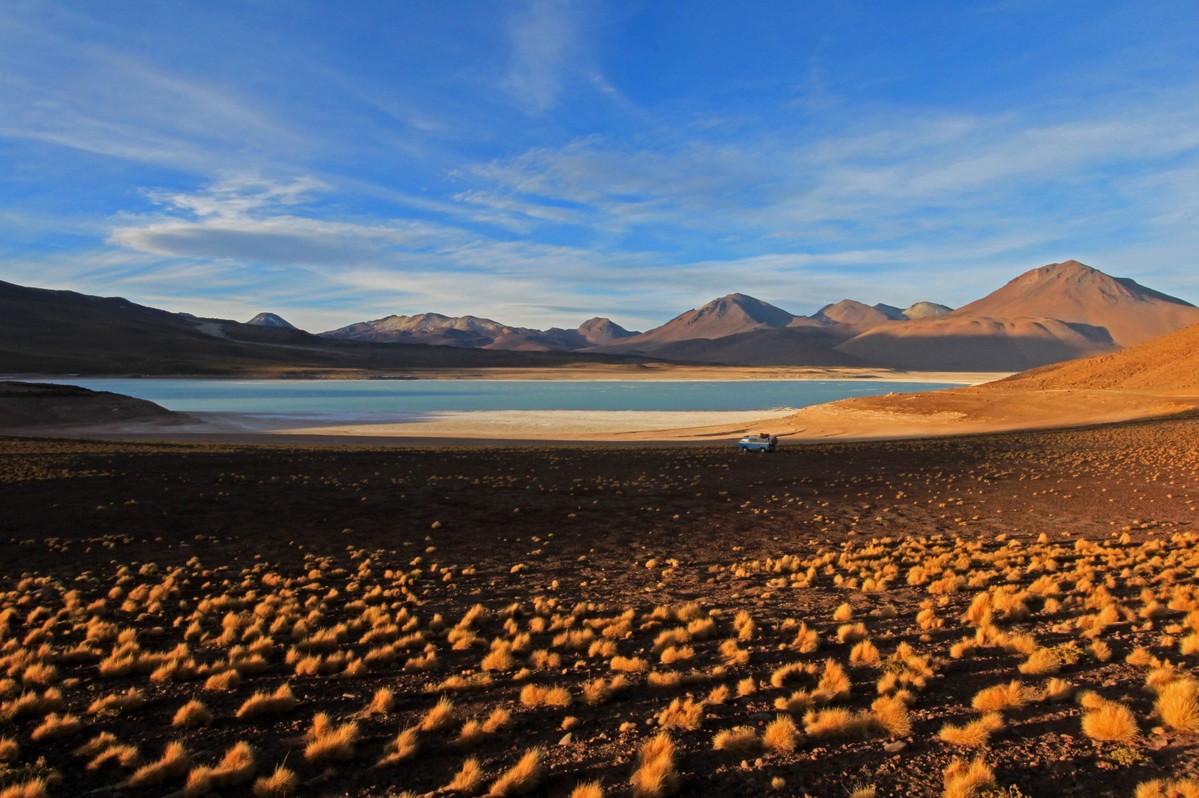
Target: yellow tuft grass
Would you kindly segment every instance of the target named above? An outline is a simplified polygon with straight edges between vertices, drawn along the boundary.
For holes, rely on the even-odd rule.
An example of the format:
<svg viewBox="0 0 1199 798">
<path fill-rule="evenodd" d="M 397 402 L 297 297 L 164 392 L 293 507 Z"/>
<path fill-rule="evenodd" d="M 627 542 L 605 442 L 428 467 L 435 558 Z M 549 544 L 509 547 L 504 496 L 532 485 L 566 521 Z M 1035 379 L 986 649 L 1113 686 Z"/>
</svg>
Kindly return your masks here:
<svg viewBox="0 0 1199 798">
<path fill-rule="evenodd" d="M 563 687 L 550 687 L 533 684 L 527 684 L 521 689 L 520 700 L 523 705 L 529 707 L 549 706 L 562 707 L 570 706 L 572 699 L 569 691 Z"/>
<path fill-rule="evenodd" d="M 327 713 L 320 712 L 314 716 L 313 725 L 306 737 L 307 743 L 304 752 L 305 760 L 313 764 L 320 764 L 335 760 L 347 760 L 353 758 L 359 734 L 358 723 L 351 722 L 335 726 Z"/>
<path fill-rule="evenodd" d="M 418 725 L 420 731 L 427 732 L 435 732 L 446 728 L 453 721 L 454 702 L 444 695 L 438 702 L 426 712 Z"/>
<path fill-rule="evenodd" d="M 758 751 L 761 747 L 761 742 L 755 729 L 750 726 L 739 726 L 723 730 L 713 736 L 713 749 L 721 751 L 727 751 L 737 753 L 748 753 Z"/>
<path fill-rule="evenodd" d="M 83 725 L 79 717 L 71 714 L 50 713 L 43 720 L 30 734 L 30 739 L 36 741 L 70 735 L 80 730 Z"/>
<path fill-rule="evenodd" d="M 956 726 L 949 724 L 944 724 L 938 734 L 940 739 L 953 745 L 964 747 L 978 747 L 987 743 L 991 734 L 1004 728 L 1005 724 L 1002 716 L 997 712 L 990 712 L 962 726 Z"/>
<path fill-rule="evenodd" d="M 121 786 L 134 788 L 153 786 L 168 780 L 183 777 L 191 767 L 191 757 L 187 750 L 182 743 L 175 741 L 167 745 L 161 758 L 138 769 Z"/>
<path fill-rule="evenodd" d="M 696 702 L 689 696 L 684 699 L 676 698 L 656 717 L 659 726 L 668 729 L 696 730 L 701 725 L 704 707 L 703 702 Z"/>
<path fill-rule="evenodd" d="M 678 784 L 678 775 L 675 768 L 674 757 L 675 750 L 673 741 L 667 733 L 663 732 L 643 743 L 638 753 L 637 766 L 630 779 L 634 798 L 661 798 L 674 792 Z"/>
<path fill-rule="evenodd" d="M 1167 684 L 1160 689 L 1155 705 L 1158 713 L 1168 726 L 1187 733 L 1199 733 L 1199 683 L 1190 679 L 1180 679 Z"/>
<path fill-rule="evenodd" d="M 255 693 L 240 706 L 236 713 L 236 717 L 240 719 L 251 718 L 271 714 L 277 714 L 289 711 L 297 706 L 298 702 L 293 693 L 289 684 L 284 683 L 272 693 L 263 691 Z"/>
<path fill-rule="evenodd" d="M 863 736 L 876 725 L 872 713 L 865 711 L 856 713 L 848 709 L 836 707 L 819 710 L 809 710 L 804 717 L 804 732 L 811 737 L 843 736 Z"/>
<path fill-rule="evenodd" d="M 443 790 L 450 792 L 472 794 L 476 793 L 484 778 L 484 773 L 478 759 L 472 757 L 465 760 L 459 770 Z"/>
<path fill-rule="evenodd" d="M 604 791 L 602 786 L 599 781 L 590 781 L 592 782 L 581 783 L 576 786 L 570 794 L 569 798 L 604 798 Z"/>
<path fill-rule="evenodd" d="M 296 773 L 280 764 L 270 776 L 257 779 L 252 788 L 253 795 L 257 798 L 285 798 L 294 794 L 299 784 L 299 779 Z"/>
<path fill-rule="evenodd" d="M 1091 739 L 1103 742 L 1127 742 L 1137 737 L 1139 732 L 1135 717 L 1129 708 L 1117 702 L 1106 701 L 1098 707 L 1083 714 L 1081 723 L 1083 732 Z"/>
<path fill-rule="evenodd" d="M 415 756 L 420 749 L 419 734 L 419 729 L 411 727 L 400 731 L 398 735 L 385 746 L 383 756 L 377 761 L 377 766 L 381 767 L 390 766 L 411 758 Z"/>
<path fill-rule="evenodd" d="M 765 727 L 762 737 L 762 743 L 769 749 L 781 753 L 793 752 L 798 742 L 799 734 L 795 723 L 789 715 L 779 715 Z"/>
<path fill-rule="evenodd" d="M 500 775 L 492 784 L 487 793 L 488 798 L 504 798 L 508 796 L 525 794 L 533 790 L 539 783 L 543 774 L 542 761 L 545 753 L 539 748 L 535 748 L 523 755 L 521 759 L 512 767 Z"/>
<path fill-rule="evenodd" d="M 942 798 L 977 798 L 997 786 L 991 768 L 979 757 L 967 764 L 955 758 L 943 772 L 943 780 L 944 786 Z"/>
<path fill-rule="evenodd" d="M 1134 798 L 1199 798 L 1199 780 L 1186 778 L 1177 780 L 1163 779 L 1156 779 L 1138 784 L 1134 793 Z"/>
<path fill-rule="evenodd" d="M 184 704 L 173 716 L 172 725 L 176 727 L 187 728 L 203 725 L 212 721 L 213 716 L 210 710 L 200 701 L 193 699 Z"/>
<path fill-rule="evenodd" d="M 20 748 L 18 742 L 14 739 L 10 737 L 0 737 L 0 764 L 6 764 L 14 762 L 19 758 Z"/>
<path fill-rule="evenodd" d="M 1019 680 L 1014 680 L 1006 684 L 995 685 L 979 691 L 972 699 L 972 708 L 983 712 L 998 711 L 1018 708 L 1024 705 L 1030 697 L 1024 685 Z"/>
<path fill-rule="evenodd" d="M 37 778 L 14 784 L 0 789 L 0 798 L 45 798 L 49 797 L 48 784 L 44 778 Z"/>
<path fill-rule="evenodd" d="M 905 698 L 906 694 L 882 695 L 874 701 L 871 706 L 874 722 L 889 734 L 898 737 L 905 737 L 910 734 L 912 729 L 910 716 Z"/>
</svg>

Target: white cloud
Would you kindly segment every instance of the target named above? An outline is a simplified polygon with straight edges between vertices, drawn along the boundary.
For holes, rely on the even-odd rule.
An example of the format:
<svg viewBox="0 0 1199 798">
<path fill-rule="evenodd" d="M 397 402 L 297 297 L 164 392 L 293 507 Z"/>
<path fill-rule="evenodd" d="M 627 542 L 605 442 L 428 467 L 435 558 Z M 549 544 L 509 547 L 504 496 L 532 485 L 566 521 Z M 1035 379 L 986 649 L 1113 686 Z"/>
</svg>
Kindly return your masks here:
<svg viewBox="0 0 1199 798">
<path fill-rule="evenodd" d="M 552 109 L 557 103 L 580 47 L 578 5 L 570 0 L 527 0 L 525 7 L 511 19 L 509 30 L 510 52 L 504 84 L 516 103 L 527 112 L 538 113 Z"/>
</svg>

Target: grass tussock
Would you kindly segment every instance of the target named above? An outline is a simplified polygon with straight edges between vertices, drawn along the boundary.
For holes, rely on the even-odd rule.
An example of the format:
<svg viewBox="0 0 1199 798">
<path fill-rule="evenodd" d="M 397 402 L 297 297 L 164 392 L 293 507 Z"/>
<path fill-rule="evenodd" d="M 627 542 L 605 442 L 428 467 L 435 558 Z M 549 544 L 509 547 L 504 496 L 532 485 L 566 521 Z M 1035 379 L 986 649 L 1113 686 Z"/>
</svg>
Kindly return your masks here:
<svg viewBox="0 0 1199 798">
<path fill-rule="evenodd" d="M 762 733 L 762 742 L 766 748 L 779 753 L 789 753 L 794 751 L 799 741 L 800 735 L 793 719 L 788 715 L 778 715 L 775 719 L 769 722 Z"/>
<path fill-rule="evenodd" d="M 544 752 L 539 748 L 535 748 L 524 754 L 518 762 L 498 777 L 491 785 L 487 793 L 488 798 L 505 798 L 509 796 L 526 794 L 534 789 L 539 783 L 543 775 L 543 766 Z"/>
<path fill-rule="evenodd" d="M 1081 722 L 1083 732 L 1091 739 L 1102 742 L 1128 742 L 1136 738 L 1139 732 L 1135 717 L 1128 707 L 1118 702 L 1105 701 L 1097 707 L 1084 713 Z"/>
<path fill-rule="evenodd" d="M 299 786 L 300 782 L 298 775 L 283 765 L 278 765 L 271 775 L 259 778 L 253 783 L 252 792 L 255 798 L 285 798 L 294 795 Z"/>
<path fill-rule="evenodd" d="M 314 717 L 312 726 L 305 738 L 306 744 L 304 751 L 304 759 L 312 764 L 322 764 L 335 761 L 345 761 L 353 758 L 359 735 L 359 728 L 357 722 L 351 722 L 335 725 L 327 713 L 317 713 Z"/>
<path fill-rule="evenodd" d="M 212 713 L 203 702 L 193 699 L 184 704 L 173 716 L 172 725 L 181 728 L 191 728 L 208 724 L 214 719 Z"/>
<path fill-rule="evenodd" d="M 1025 686 L 1019 680 L 1014 680 L 1006 684 L 995 685 L 979 691 L 973 698 L 971 704 L 974 709 L 983 712 L 1001 711 L 1020 708 L 1029 700 L 1030 696 Z"/>
<path fill-rule="evenodd" d="M 1189 679 L 1180 679 L 1169 683 L 1160 689 L 1155 703 L 1155 707 L 1163 722 L 1174 729 L 1191 734 L 1199 733 L 1199 682 Z"/>
<path fill-rule="evenodd" d="M 123 787 L 141 788 L 159 785 L 166 781 L 181 778 L 188 772 L 192 763 L 191 755 L 182 743 L 176 741 L 168 744 L 160 758 L 139 768 L 123 783 Z"/>
<path fill-rule="evenodd" d="M 963 747 L 979 747 L 986 744 L 992 734 L 1004 728 L 1005 723 L 1001 714 L 997 712 L 988 712 L 979 718 L 960 726 L 945 724 L 937 734 L 940 739 L 952 745 Z"/>
<path fill-rule="evenodd" d="M 444 789 L 446 792 L 473 795 L 478 791 L 485 778 L 483 769 L 478 759 L 472 757 L 465 760 L 462 765 Z"/>
<path fill-rule="evenodd" d="M 243 703 L 236 712 L 236 717 L 240 719 L 248 719 L 268 715 L 279 714 L 292 710 L 298 705 L 298 701 L 294 695 L 289 684 L 285 683 L 272 692 L 261 691 L 254 694 Z"/>
<path fill-rule="evenodd" d="M 754 753 L 762 748 L 762 742 L 753 726 L 738 726 L 733 728 L 722 730 L 713 736 L 713 748 L 718 751 L 723 751 L 742 754 Z"/>
<path fill-rule="evenodd" d="M 943 787 L 942 798 L 979 798 L 997 787 L 992 770 L 980 757 L 967 763 L 955 758 L 943 771 Z"/>
<path fill-rule="evenodd" d="M 412 758 L 420 751 L 420 730 L 411 726 L 400 731 L 397 736 L 386 745 L 382 757 L 377 761 L 377 766 L 382 767 L 391 766 Z"/>
<path fill-rule="evenodd" d="M 630 779 L 633 798 L 662 798 L 675 792 L 678 786 L 678 775 L 675 764 L 675 746 L 669 735 L 663 732 L 643 743 L 639 750 L 635 769 Z"/>
</svg>

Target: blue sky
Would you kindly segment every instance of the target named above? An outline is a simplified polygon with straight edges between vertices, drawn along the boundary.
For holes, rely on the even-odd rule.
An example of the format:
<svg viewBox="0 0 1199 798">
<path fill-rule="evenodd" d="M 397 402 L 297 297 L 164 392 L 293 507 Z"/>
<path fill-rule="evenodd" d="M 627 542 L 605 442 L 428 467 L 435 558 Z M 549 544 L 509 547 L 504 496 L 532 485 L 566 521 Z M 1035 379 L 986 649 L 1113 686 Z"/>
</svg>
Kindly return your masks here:
<svg viewBox="0 0 1199 798">
<path fill-rule="evenodd" d="M 904 305 L 923 299 L 961 305 L 1044 263 L 1074 258 L 1195 302 L 1199 292 L 1199 5 L 1188 2 L 710 2 L 706 0 L 344 3 L 285 0 L 60 3 L 8 0 L 0 6 L 0 280 L 132 299 L 172 310 L 243 320 L 269 309 L 314 332 L 393 313 L 477 314 L 520 326 L 573 326 L 595 314 L 642 330 L 725 293 L 740 290 L 800 314 L 845 297 Z"/>
</svg>

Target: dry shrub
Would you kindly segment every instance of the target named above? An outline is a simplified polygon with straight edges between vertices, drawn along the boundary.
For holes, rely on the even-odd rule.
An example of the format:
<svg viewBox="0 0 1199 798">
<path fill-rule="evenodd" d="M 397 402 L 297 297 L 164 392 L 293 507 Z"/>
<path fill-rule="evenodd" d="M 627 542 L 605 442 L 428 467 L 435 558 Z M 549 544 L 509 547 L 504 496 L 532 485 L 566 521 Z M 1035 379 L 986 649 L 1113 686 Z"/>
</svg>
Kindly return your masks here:
<svg viewBox="0 0 1199 798">
<path fill-rule="evenodd" d="M 494 733 L 508 724 L 511 719 L 511 715 L 509 711 L 502 707 L 497 707 L 491 712 L 486 720 L 482 723 L 482 728 L 485 733 Z"/>
<path fill-rule="evenodd" d="M 190 772 L 182 793 L 183 798 L 196 798 L 219 788 L 238 785 L 248 782 L 253 778 L 257 765 L 254 749 L 248 742 L 238 742 L 227 751 L 215 767 L 198 767 Z"/>
<path fill-rule="evenodd" d="M 15 762 L 19 757 L 20 750 L 18 742 L 14 739 L 10 737 L 0 737 L 0 764 L 5 764 Z"/>
<path fill-rule="evenodd" d="M 875 645 L 868 640 L 863 640 L 854 646 L 850 653 L 849 661 L 851 666 L 856 667 L 873 667 L 878 665 L 881 661 L 881 656 L 879 651 Z"/>
<path fill-rule="evenodd" d="M 610 660 L 609 665 L 611 670 L 626 672 L 642 672 L 647 670 L 649 666 L 648 661 L 641 658 L 633 657 L 615 656 Z"/>
<path fill-rule="evenodd" d="M 419 729 L 412 727 L 403 730 L 391 741 L 385 747 L 383 756 L 376 764 L 381 767 L 393 765 L 411 758 L 416 755 L 420 748 L 419 737 Z"/>
<path fill-rule="evenodd" d="M 854 643 L 864 640 L 868 637 L 868 632 L 863 622 L 844 624 L 839 627 L 836 634 L 838 641 L 842 643 Z"/>
<path fill-rule="evenodd" d="M 256 780 L 252 789 L 253 795 L 257 798 L 285 798 L 294 794 L 299 785 L 299 778 L 297 774 L 280 764 L 269 777 L 262 777 Z"/>
<path fill-rule="evenodd" d="M 797 744 L 799 735 L 795 723 L 789 715 L 779 715 L 767 725 L 762 736 L 762 742 L 769 749 L 781 753 L 788 753 L 793 751 Z"/>
<path fill-rule="evenodd" d="M 35 741 L 64 736 L 75 733 L 82 728 L 82 722 L 77 716 L 69 714 L 60 715 L 56 713 L 51 713 L 44 718 L 43 722 L 32 731 L 30 737 Z"/>
<path fill-rule="evenodd" d="M 1029 698 L 1028 692 L 1022 683 L 1016 679 L 1007 684 L 995 685 L 979 691 L 972 699 L 972 708 L 983 712 L 998 711 L 1018 708 L 1024 705 Z"/>
<path fill-rule="evenodd" d="M 702 702 L 696 702 L 689 696 L 684 699 L 677 698 L 673 699 L 666 709 L 659 713 L 657 720 L 658 724 L 664 728 L 671 729 L 695 730 L 701 725 L 704 707 Z"/>
<path fill-rule="evenodd" d="M 1028 675 L 1043 675 L 1057 673 L 1060 669 L 1062 663 L 1054 649 L 1048 648 L 1038 648 L 1029 655 L 1026 660 L 1018 668 L 1021 673 Z"/>
<path fill-rule="evenodd" d="M 991 768 L 979 757 L 967 764 L 955 758 L 943 772 L 944 788 L 941 798 L 978 798 L 988 790 L 993 789 L 997 786 Z"/>
<path fill-rule="evenodd" d="M 667 733 L 663 732 L 642 744 L 638 754 L 637 766 L 630 780 L 634 798 L 661 798 L 674 792 L 677 787 L 678 777 L 674 761 L 675 750 L 673 741 Z"/>
<path fill-rule="evenodd" d="M 1059 678 L 1051 678 L 1046 683 L 1042 691 L 1042 699 L 1049 701 L 1064 701 L 1069 699 L 1073 695 L 1074 687 L 1068 682 Z"/>
<path fill-rule="evenodd" d="M 1158 713 L 1167 725 L 1177 730 L 1189 733 L 1199 733 L 1199 683 L 1189 679 L 1180 679 L 1163 686 L 1159 692 L 1155 705 Z"/>
<path fill-rule="evenodd" d="M 529 707 L 549 706 L 564 707 L 571 705 L 571 696 L 568 690 L 562 687 L 550 687 L 532 684 L 527 684 L 521 689 L 520 700 L 523 705 Z"/>
<path fill-rule="evenodd" d="M 210 710 L 200 701 L 193 699 L 184 704 L 173 716 L 172 725 L 176 727 L 187 728 L 203 725 L 212 721 L 213 716 Z"/>
<path fill-rule="evenodd" d="M 1199 780 L 1186 778 L 1177 780 L 1163 779 L 1156 779 L 1138 784 L 1134 794 L 1134 798 L 1199 798 Z"/>
<path fill-rule="evenodd" d="M 843 668 L 836 660 L 827 659 L 815 692 L 817 699 L 826 702 L 847 698 L 851 689 L 851 681 Z"/>
<path fill-rule="evenodd" d="M 298 702 L 293 693 L 289 684 L 284 683 L 272 693 L 262 691 L 256 693 L 246 700 L 237 711 L 236 717 L 240 719 L 250 718 L 289 711 L 297 706 Z"/>
<path fill-rule="evenodd" d="M 814 737 L 837 736 L 863 736 L 875 727 L 874 715 L 867 711 L 856 712 L 840 707 L 817 710 L 809 710 L 804 717 L 804 730 L 807 735 Z"/>
<path fill-rule="evenodd" d="M 191 756 L 181 742 L 172 742 L 167 745 L 161 758 L 138 769 L 126 780 L 122 786 L 127 787 L 144 787 L 156 785 L 168 780 L 184 776 L 191 767 Z"/>
<path fill-rule="evenodd" d="M 990 712 L 962 726 L 957 726 L 946 724 L 942 727 L 938 735 L 942 740 L 951 744 L 964 747 L 978 747 L 987 743 L 991 734 L 1004 728 L 1005 723 L 1001 715 L 997 712 Z"/>
<path fill-rule="evenodd" d="M 1091 739 L 1103 742 L 1127 742 L 1136 738 L 1139 732 L 1134 715 L 1129 708 L 1117 702 L 1108 701 L 1082 715 L 1082 730 Z"/>
<path fill-rule="evenodd" d="M 139 708 L 144 704 L 145 700 L 143 692 L 137 688 L 132 687 L 127 691 L 102 697 L 92 701 L 87 710 L 88 714 L 103 715 L 118 714 L 125 711 Z"/>
<path fill-rule="evenodd" d="M 884 695 L 876 699 L 871 706 L 875 723 L 889 734 L 898 737 L 907 737 L 911 732 L 911 721 L 906 700 L 906 694 Z"/>
<path fill-rule="evenodd" d="M 419 723 L 419 731 L 434 732 L 444 729 L 451 723 L 453 718 L 454 702 L 447 697 L 443 696 L 438 703 L 429 709 Z"/>
<path fill-rule="evenodd" d="M 671 645 L 660 653 L 660 662 L 665 665 L 692 660 L 695 656 L 695 651 L 693 647 L 689 646 L 675 646 Z"/>
<path fill-rule="evenodd" d="M 605 702 L 615 693 L 628 687 L 628 683 L 624 676 L 618 675 L 610 680 L 598 678 L 585 684 L 582 691 L 585 702 L 591 705 L 596 705 Z"/>
<path fill-rule="evenodd" d="M 444 787 L 444 791 L 474 794 L 482 783 L 484 774 L 478 759 L 472 757 L 465 760 L 462 766 L 449 783 Z"/>
<path fill-rule="evenodd" d="M 47 798 L 49 795 L 47 781 L 41 777 L 11 785 L 0 789 L 0 798 Z"/>
<path fill-rule="evenodd" d="M 309 763 L 318 764 L 334 760 L 347 760 L 353 757 L 359 733 L 357 722 L 350 722 L 335 726 L 328 714 L 323 712 L 315 714 L 312 727 L 305 737 L 307 744 L 304 751 L 304 757 Z"/>
<path fill-rule="evenodd" d="M 217 673 L 208 677 L 204 685 L 204 689 L 210 691 L 230 691 L 235 689 L 241 685 L 242 681 L 241 675 L 237 670 L 232 669 Z"/>
<path fill-rule="evenodd" d="M 542 774 L 542 761 L 545 753 L 539 748 L 535 748 L 528 752 L 511 768 L 500 775 L 492 784 L 487 794 L 488 798 L 502 798 L 513 795 L 523 795 L 533 790 L 541 780 Z"/>
<path fill-rule="evenodd" d="M 726 751 L 737 753 L 748 753 L 760 750 L 761 742 L 755 729 L 750 726 L 739 726 L 733 728 L 720 731 L 713 737 L 713 746 L 715 750 Z"/>
<path fill-rule="evenodd" d="M 604 791 L 602 786 L 599 781 L 590 781 L 592 782 L 581 783 L 576 786 L 572 791 L 569 798 L 604 798 Z"/>
</svg>

